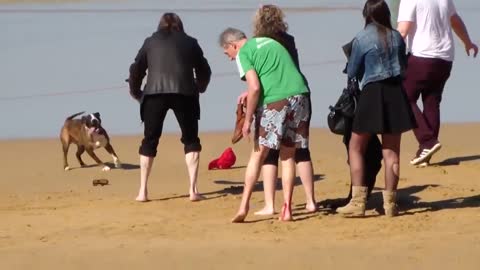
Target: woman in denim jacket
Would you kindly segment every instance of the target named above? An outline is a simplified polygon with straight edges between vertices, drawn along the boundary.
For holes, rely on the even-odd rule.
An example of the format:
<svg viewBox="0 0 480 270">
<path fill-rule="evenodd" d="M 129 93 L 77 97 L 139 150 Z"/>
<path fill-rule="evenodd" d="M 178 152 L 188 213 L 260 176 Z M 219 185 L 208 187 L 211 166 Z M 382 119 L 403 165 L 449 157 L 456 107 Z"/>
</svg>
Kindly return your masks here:
<svg viewBox="0 0 480 270">
<path fill-rule="evenodd" d="M 365 165 L 364 154 L 371 134 L 382 134 L 382 151 L 385 167 L 385 189 L 383 194 L 385 214 L 390 217 L 397 214 L 395 199 L 397 186 L 399 178 L 399 155 L 401 134 L 415 127 L 414 117 L 402 87 L 402 73 L 405 68 L 406 56 L 406 46 L 399 32 L 393 29 L 391 24 L 390 11 L 384 0 L 367 0 L 362 13 L 365 19 L 365 28 L 358 33 L 353 42 L 352 53 L 349 59 L 347 70 L 349 79 L 357 78 L 361 83 L 362 90 L 352 129 L 352 135 L 349 145 L 349 158 L 352 186 L 352 199 L 345 207 L 337 208 L 337 212 L 345 215 L 364 216 L 367 193 L 367 188 L 365 182 Z"/>
</svg>

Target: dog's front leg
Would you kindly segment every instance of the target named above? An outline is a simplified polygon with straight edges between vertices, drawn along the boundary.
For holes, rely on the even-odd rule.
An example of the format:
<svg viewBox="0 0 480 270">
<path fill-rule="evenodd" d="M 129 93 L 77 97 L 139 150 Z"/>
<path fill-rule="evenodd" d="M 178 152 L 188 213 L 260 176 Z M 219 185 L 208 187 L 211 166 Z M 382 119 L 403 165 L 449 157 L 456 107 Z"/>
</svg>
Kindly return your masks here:
<svg viewBox="0 0 480 270">
<path fill-rule="evenodd" d="M 62 144 L 63 156 L 64 170 L 66 171 L 70 170 L 69 165 L 68 167 L 68 162 L 67 157 L 68 153 L 69 143 L 62 141 L 61 142 Z"/>
<path fill-rule="evenodd" d="M 111 144 L 109 142 L 105 147 L 106 151 L 111 155 L 112 155 L 113 161 L 116 168 L 121 168 L 122 165 L 120 161 Z"/>
<path fill-rule="evenodd" d="M 111 168 L 107 165 L 102 162 L 95 154 L 92 148 L 87 148 L 86 150 L 88 154 L 93 158 L 98 165 L 103 165 L 102 171 L 109 171 Z"/>
<path fill-rule="evenodd" d="M 76 155 L 78 161 L 80 165 L 80 166 L 84 167 L 85 165 L 85 164 L 82 159 L 81 156 L 84 152 L 85 151 L 85 147 L 79 145 L 77 150 Z"/>
</svg>

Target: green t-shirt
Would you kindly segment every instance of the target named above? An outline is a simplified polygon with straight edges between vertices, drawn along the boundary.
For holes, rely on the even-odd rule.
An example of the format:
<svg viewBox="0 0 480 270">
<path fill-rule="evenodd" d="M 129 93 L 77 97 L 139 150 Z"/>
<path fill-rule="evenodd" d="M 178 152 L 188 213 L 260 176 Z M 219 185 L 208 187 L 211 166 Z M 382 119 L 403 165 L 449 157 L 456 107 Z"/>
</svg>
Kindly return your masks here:
<svg viewBox="0 0 480 270">
<path fill-rule="evenodd" d="M 236 58 L 237 64 L 241 79 L 245 79 L 245 74 L 250 70 L 255 70 L 260 80 L 262 91 L 259 102 L 259 105 L 269 104 L 286 98 L 304 93 L 308 93 L 308 89 L 302 76 L 295 65 L 293 60 L 286 49 L 278 42 L 270 38 L 259 37 L 248 40 L 240 50 Z"/>
</svg>

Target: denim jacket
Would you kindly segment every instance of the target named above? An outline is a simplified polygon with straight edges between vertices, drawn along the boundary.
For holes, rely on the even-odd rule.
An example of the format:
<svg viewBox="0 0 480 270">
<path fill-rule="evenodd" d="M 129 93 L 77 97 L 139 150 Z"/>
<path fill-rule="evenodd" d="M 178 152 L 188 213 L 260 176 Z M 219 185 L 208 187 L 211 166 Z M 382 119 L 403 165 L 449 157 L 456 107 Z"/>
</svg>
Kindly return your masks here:
<svg viewBox="0 0 480 270">
<path fill-rule="evenodd" d="M 358 33 L 353 41 L 352 51 L 348 62 L 347 69 L 348 79 L 355 78 L 361 81 L 362 88 L 369 83 L 383 80 L 389 78 L 403 75 L 406 65 L 406 47 L 403 39 L 398 31 L 393 30 L 387 34 L 387 41 L 388 47 L 386 48 L 377 31 L 377 26 L 371 23 Z"/>
</svg>

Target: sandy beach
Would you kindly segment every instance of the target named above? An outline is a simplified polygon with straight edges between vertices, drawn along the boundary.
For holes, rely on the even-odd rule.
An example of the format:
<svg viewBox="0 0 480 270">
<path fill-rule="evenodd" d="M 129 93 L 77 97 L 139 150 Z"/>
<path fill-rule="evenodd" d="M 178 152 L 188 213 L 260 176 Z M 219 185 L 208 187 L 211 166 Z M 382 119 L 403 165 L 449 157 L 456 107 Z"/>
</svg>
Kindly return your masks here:
<svg viewBox="0 0 480 270">
<path fill-rule="evenodd" d="M 246 140 L 233 147 L 238 159 L 234 169 L 211 171 L 207 169 L 208 162 L 230 146 L 230 133 L 201 133 L 203 148 L 198 188 L 209 199 L 191 204 L 187 198 L 188 179 L 183 159 L 183 148 L 176 133 L 165 135 L 161 140 L 150 183 L 150 203 L 138 203 L 133 200 L 138 187 L 139 174 L 137 151 L 141 136 L 112 136 L 113 145 L 125 168 L 104 172 L 98 167 L 79 168 L 74 156 L 75 146 L 70 149 L 69 158 L 71 171 L 63 172 L 59 139 L 40 139 L 0 141 L 2 174 L 0 182 L 0 269 L 210 269 L 367 269 L 477 269 L 480 265 L 480 145 L 478 141 L 480 123 L 465 124 L 447 124 L 442 127 L 441 138 L 444 148 L 433 158 L 431 167 L 416 168 L 407 164 L 417 147 L 412 133 L 405 134 L 402 142 L 400 194 L 400 216 L 390 219 L 379 214 L 383 176 L 380 175 L 365 218 L 347 219 L 333 214 L 323 206 L 330 200 L 343 197 L 347 194 L 349 175 L 341 138 L 323 129 L 312 129 L 311 146 L 315 172 L 315 192 L 320 208 L 318 213 L 307 215 L 303 209 L 304 193 L 299 180 L 296 185 L 293 202 L 296 222 L 280 223 L 276 216 L 258 217 L 252 213 L 263 205 L 263 193 L 260 183 L 252 198 L 251 213 L 244 224 L 229 224 L 239 204 L 245 166 L 251 146 Z M 108 186 L 92 186 L 92 179 L 105 178 L 110 181 Z M 104 160 L 111 160 L 106 152 L 100 148 L 96 153 Z M 277 212 L 282 204 L 280 188 L 277 192 Z M 94 164 L 90 157 L 85 157 L 86 164 Z"/>
</svg>

